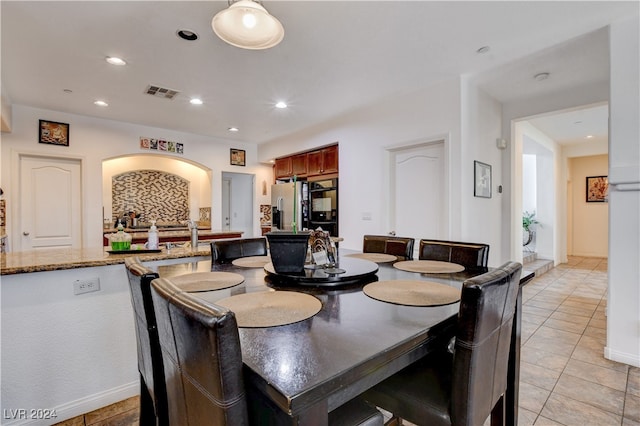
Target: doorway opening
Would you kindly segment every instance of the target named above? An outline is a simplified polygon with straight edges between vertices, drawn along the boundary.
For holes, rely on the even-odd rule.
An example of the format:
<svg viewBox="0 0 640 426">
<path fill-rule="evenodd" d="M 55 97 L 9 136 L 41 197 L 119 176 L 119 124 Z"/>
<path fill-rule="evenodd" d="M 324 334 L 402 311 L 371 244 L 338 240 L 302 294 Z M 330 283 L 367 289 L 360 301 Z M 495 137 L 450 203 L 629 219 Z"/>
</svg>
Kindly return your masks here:
<svg viewBox="0 0 640 426">
<path fill-rule="evenodd" d="M 254 210 L 255 175 L 242 173 L 222 172 L 222 185 L 221 192 L 222 196 L 221 209 L 222 227 L 225 232 L 230 230 L 243 232 L 243 238 L 249 238 L 254 236 Z"/>
<path fill-rule="evenodd" d="M 604 212 L 598 216 L 595 208 L 585 202 L 585 175 L 608 175 L 608 103 L 598 103 L 524 118 L 512 121 L 513 131 L 512 174 L 513 178 L 511 210 L 512 217 L 511 240 L 511 258 L 522 260 L 523 252 L 533 251 L 539 259 L 552 260 L 556 265 L 567 261 L 569 255 L 581 255 L 606 257 L 608 220 L 605 213 L 606 207 L 599 209 Z M 539 224 L 534 226 L 534 236 L 529 249 L 523 248 L 523 226 L 521 222 L 525 214 L 533 212 Z M 604 249 L 599 252 L 584 252 L 579 249 L 579 243 L 588 248 L 599 247 Z M 593 214 L 600 219 L 593 219 L 585 210 Z M 584 226 L 580 227 L 587 217 L 591 218 Z M 595 227 L 601 232 L 594 232 Z"/>
</svg>

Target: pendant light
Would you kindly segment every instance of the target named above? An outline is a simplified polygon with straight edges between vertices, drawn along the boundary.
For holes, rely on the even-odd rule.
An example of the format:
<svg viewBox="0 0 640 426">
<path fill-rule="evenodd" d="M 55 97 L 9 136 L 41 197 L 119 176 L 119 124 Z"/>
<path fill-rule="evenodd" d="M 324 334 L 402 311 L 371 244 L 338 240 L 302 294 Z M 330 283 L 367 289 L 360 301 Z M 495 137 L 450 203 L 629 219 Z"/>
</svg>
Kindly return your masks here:
<svg viewBox="0 0 640 426">
<path fill-rule="evenodd" d="M 284 38 L 284 29 L 281 23 L 276 18 L 269 14 L 263 6 L 254 0 L 239 0 L 230 4 L 230 6 L 215 15 L 212 20 L 212 28 L 216 35 L 229 44 L 241 48 L 255 50 L 271 48 L 279 43 Z"/>
</svg>

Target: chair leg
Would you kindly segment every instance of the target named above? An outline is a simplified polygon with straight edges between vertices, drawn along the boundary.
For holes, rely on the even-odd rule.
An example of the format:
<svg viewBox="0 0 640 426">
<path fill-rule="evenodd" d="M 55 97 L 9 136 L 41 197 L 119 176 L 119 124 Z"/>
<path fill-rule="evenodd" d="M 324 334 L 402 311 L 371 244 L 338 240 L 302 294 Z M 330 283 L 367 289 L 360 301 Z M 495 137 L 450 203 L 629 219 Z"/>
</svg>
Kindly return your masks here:
<svg viewBox="0 0 640 426">
<path fill-rule="evenodd" d="M 140 376 L 140 402 L 139 425 L 142 426 L 155 426 L 157 423 L 153 400 L 149 392 L 145 382 L 141 374 Z"/>
<path fill-rule="evenodd" d="M 505 426 L 505 412 L 504 395 L 502 395 L 497 402 L 493 408 L 490 415 L 491 419 L 490 426 Z"/>
</svg>

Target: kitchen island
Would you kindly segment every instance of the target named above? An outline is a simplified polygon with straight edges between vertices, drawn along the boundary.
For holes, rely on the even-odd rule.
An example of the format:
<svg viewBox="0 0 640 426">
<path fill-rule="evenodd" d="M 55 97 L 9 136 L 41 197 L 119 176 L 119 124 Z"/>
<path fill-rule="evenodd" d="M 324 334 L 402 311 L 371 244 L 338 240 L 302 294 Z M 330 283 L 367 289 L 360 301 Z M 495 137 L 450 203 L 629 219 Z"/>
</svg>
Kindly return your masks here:
<svg viewBox="0 0 640 426">
<path fill-rule="evenodd" d="M 158 233 L 160 243 L 172 242 L 178 243 L 190 241 L 191 234 L 188 228 L 184 227 L 180 229 L 167 229 L 159 228 Z M 242 237 L 242 232 L 238 231 L 217 231 L 209 229 L 198 228 L 198 236 L 199 242 L 208 241 L 217 239 L 238 238 Z M 148 229 L 125 228 L 124 231 L 131 235 L 132 239 L 132 244 L 144 244 L 148 239 Z M 103 234 L 103 244 L 106 246 L 110 244 L 108 236 L 118 231 L 114 230 L 106 230 Z"/>
<path fill-rule="evenodd" d="M 165 246 L 158 253 L 146 253 L 140 249 L 140 254 L 132 250 L 122 254 L 108 253 L 109 247 L 100 247 L 80 249 L 63 249 L 34 250 L 19 252 L 1 253 L 1 276 L 27 273 L 74 269 L 122 264 L 127 256 L 138 256 L 143 262 L 156 261 L 163 261 L 175 259 L 181 259 L 193 257 L 210 257 L 210 247 L 209 243 L 203 243 L 194 250 L 190 247 L 175 246 L 168 250 Z"/>
<path fill-rule="evenodd" d="M 194 251 L 191 247 L 174 247 L 168 250 L 164 246 L 159 253 L 109 254 L 107 246 L 81 249 L 54 249 L 4 253 L 0 254 L 2 270 L 0 278 L 1 306 L 0 313 L 2 349 L 2 398 L 0 411 L 8 413 L 12 410 L 51 410 L 57 417 L 26 422 L 17 420 L 6 424 L 49 425 L 139 394 L 135 332 L 128 280 L 124 263 L 125 257 L 137 255 L 146 265 L 153 267 L 210 260 L 210 245 L 202 242 Z"/>
</svg>

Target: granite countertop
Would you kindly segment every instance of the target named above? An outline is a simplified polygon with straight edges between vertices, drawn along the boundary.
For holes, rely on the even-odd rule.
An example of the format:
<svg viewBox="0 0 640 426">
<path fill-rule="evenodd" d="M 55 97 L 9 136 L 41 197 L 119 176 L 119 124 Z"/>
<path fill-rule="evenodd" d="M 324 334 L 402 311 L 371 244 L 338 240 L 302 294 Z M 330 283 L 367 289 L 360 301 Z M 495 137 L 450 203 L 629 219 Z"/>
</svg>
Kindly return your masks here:
<svg viewBox="0 0 640 426">
<path fill-rule="evenodd" d="M 152 261 L 193 257 L 204 256 L 210 256 L 211 252 L 209 244 L 198 246 L 195 251 L 188 247 L 175 246 L 169 250 L 163 247 L 160 253 L 140 253 L 112 254 L 108 253 L 109 247 L 99 247 L 79 249 L 66 249 L 68 248 L 4 253 L 0 254 L 1 266 L 0 275 L 7 275 L 47 271 L 61 270 L 100 266 L 104 266 L 124 263 L 124 259 L 129 256 L 137 256 L 143 261 Z"/>
<path fill-rule="evenodd" d="M 164 238 L 189 236 L 191 235 L 190 230 L 168 230 L 160 229 L 158 231 L 159 237 L 166 237 Z M 198 235 L 201 240 L 202 237 L 223 235 L 230 234 L 242 234 L 242 231 L 226 231 L 206 229 L 206 230 L 198 229 Z M 125 229 L 125 231 L 135 239 L 147 238 L 148 234 L 148 230 Z M 104 236 L 118 232 L 117 230 L 104 230 Z"/>
</svg>

